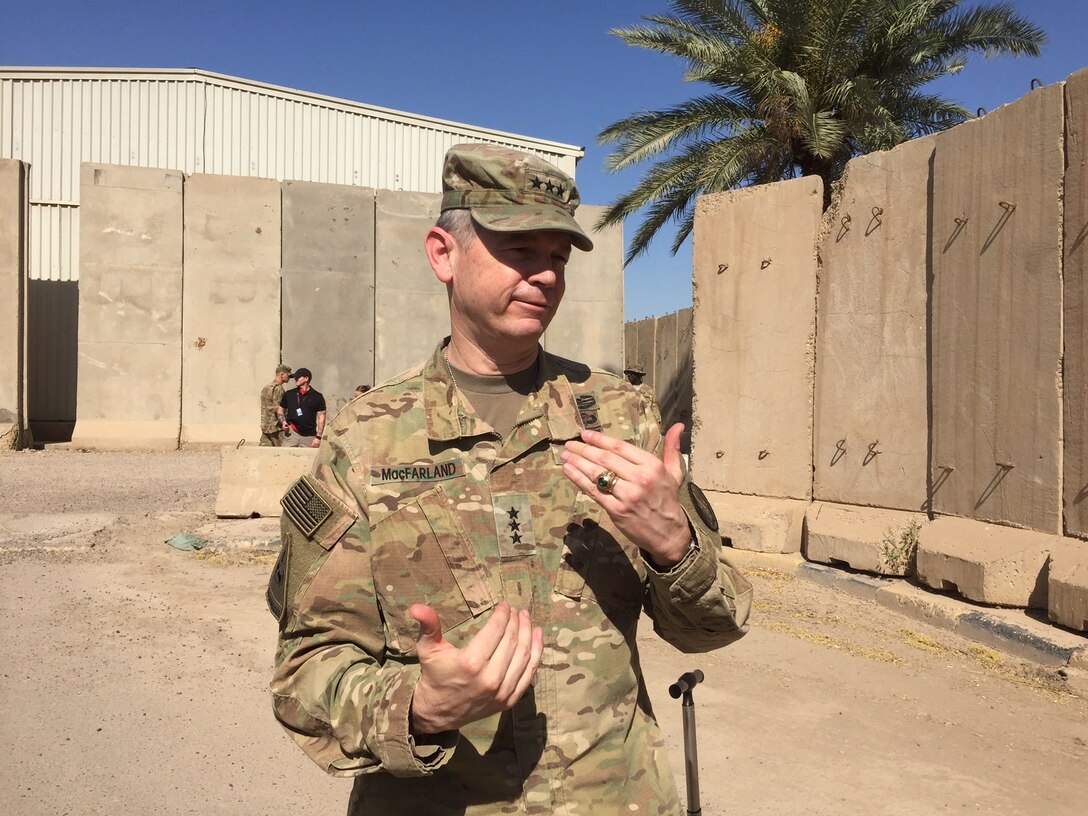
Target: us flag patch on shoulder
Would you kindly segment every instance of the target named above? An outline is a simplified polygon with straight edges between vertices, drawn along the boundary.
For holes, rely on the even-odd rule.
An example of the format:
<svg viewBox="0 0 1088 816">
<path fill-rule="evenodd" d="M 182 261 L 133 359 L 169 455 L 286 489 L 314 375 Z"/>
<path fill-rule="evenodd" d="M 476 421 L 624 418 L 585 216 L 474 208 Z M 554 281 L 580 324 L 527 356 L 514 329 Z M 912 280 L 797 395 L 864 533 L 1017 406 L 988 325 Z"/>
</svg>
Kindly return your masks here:
<svg viewBox="0 0 1088 816">
<path fill-rule="evenodd" d="M 332 508 L 307 480 L 305 476 L 296 481 L 281 500 L 281 506 L 290 519 L 304 536 L 311 538 L 320 526 L 332 513 Z"/>
</svg>

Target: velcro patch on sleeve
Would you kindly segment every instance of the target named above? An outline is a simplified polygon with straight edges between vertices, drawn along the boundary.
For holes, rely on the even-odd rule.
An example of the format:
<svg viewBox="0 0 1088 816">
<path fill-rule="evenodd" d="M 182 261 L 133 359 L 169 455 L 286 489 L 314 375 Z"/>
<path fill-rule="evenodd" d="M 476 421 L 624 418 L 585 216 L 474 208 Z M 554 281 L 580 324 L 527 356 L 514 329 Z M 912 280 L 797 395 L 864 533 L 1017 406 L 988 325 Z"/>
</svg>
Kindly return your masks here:
<svg viewBox="0 0 1088 816">
<path fill-rule="evenodd" d="M 332 507 L 309 481 L 305 476 L 296 481 L 281 500 L 281 505 L 285 513 L 300 532 L 305 536 L 312 539 L 317 530 L 332 514 Z"/>
</svg>

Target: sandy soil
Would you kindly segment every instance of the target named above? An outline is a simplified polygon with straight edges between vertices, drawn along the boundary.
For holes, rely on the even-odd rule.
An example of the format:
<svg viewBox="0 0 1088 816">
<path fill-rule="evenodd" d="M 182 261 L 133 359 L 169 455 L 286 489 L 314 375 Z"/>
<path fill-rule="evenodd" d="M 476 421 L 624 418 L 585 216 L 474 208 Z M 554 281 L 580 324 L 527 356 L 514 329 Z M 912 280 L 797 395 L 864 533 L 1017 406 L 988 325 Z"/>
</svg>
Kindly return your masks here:
<svg viewBox="0 0 1088 816">
<path fill-rule="evenodd" d="M 262 601 L 275 530 L 268 520 L 216 522 L 212 513 L 218 473 L 217 454 L 90 454 L 50 451 L 0 455 L 0 606 L 5 620 L 0 688 L 0 800 L 11 814 L 343 814 L 350 782 L 326 777 L 295 748 L 271 717 L 266 689 L 276 628 Z M 682 670 L 699 667 L 708 678 L 696 692 L 703 811 L 707 816 L 777 814 L 855 816 L 984 813 L 994 816 L 1080 816 L 1088 799 L 1088 701 L 1066 695 L 1056 675 L 783 571 L 751 569 L 758 595 L 751 634 L 728 650 L 701 656 L 681 656 L 643 627 L 643 661 L 659 718 L 667 733 L 680 786 L 684 785 L 680 706 L 665 691 Z M 214 543 L 199 553 L 177 551 L 163 541 L 178 531 L 203 531 Z"/>
</svg>

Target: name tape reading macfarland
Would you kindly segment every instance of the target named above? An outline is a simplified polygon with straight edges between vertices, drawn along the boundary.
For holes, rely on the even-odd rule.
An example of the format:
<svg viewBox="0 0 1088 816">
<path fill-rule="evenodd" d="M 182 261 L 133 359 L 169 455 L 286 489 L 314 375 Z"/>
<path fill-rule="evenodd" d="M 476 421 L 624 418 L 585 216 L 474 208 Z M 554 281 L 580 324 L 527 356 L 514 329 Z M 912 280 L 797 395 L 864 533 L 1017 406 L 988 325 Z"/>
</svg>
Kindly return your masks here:
<svg viewBox="0 0 1088 816">
<path fill-rule="evenodd" d="M 426 482 L 447 480 L 464 475 L 464 463 L 459 459 L 440 463 L 424 462 L 386 466 L 374 466 L 371 470 L 371 483 L 380 484 L 396 482 Z"/>
</svg>

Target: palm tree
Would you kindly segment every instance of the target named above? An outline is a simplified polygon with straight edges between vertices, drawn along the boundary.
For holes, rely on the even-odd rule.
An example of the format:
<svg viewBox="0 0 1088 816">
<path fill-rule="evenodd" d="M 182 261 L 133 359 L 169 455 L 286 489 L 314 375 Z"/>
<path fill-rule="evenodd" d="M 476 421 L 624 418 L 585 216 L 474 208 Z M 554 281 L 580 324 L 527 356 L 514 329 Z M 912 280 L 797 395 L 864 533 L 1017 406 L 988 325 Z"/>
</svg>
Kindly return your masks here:
<svg viewBox="0 0 1088 816">
<path fill-rule="evenodd" d="M 674 255 L 692 230 L 696 196 L 813 173 L 824 179 L 825 205 L 830 202 L 830 187 L 851 157 L 951 127 L 971 117 L 962 107 L 921 89 L 929 82 L 962 69 L 970 52 L 1037 56 L 1047 37 L 1038 27 L 1018 16 L 1010 3 L 985 4 L 962 10 L 962 0 L 670 0 L 671 14 L 644 16 L 647 25 L 613 29 L 611 33 L 632 45 L 679 57 L 687 63 L 686 81 L 710 84 L 714 91 L 668 109 L 636 113 L 609 126 L 598 135 L 599 142 L 616 145 L 606 164 L 613 173 L 653 159 L 654 163 L 634 189 L 612 202 L 597 227 L 618 223 L 646 206 L 649 210 L 629 245 L 625 264 L 644 252 L 657 231 L 670 220 L 679 224 L 672 251 Z"/>
</svg>

